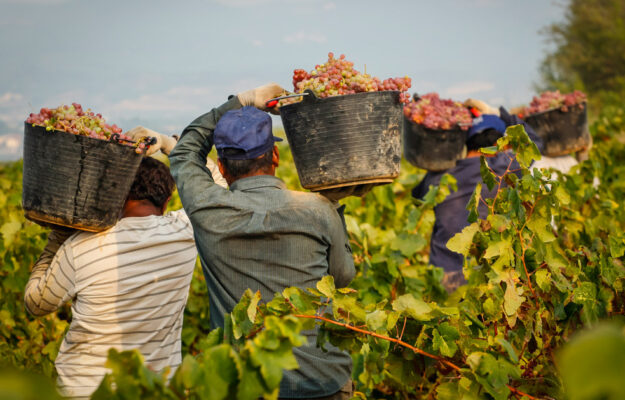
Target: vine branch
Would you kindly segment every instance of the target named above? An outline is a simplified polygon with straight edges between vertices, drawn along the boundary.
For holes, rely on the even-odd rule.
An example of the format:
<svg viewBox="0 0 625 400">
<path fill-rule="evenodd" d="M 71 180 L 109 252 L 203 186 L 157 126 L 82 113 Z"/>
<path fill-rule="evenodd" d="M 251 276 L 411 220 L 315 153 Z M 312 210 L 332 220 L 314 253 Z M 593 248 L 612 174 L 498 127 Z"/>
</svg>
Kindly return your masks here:
<svg viewBox="0 0 625 400">
<path fill-rule="evenodd" d="M 399 339 L 394 338 L 363 329 L 354 326 L 317 315 L 295 314 L 293 316 L 298 318 L 313 319 L 323 321 L 335 325 L 343 327 L 350 330 L 395 343 L 411 350 L 416 353 L 437 361 L 457 372 L 462 368 L 444 358 L 428 353 Z M 536 397 L 534 397 L 517 389 L 510 385 L 506 384 L 506 386 L 512 393 L 527 397 L 531 400 L 540 400 Z"/>
</svg>

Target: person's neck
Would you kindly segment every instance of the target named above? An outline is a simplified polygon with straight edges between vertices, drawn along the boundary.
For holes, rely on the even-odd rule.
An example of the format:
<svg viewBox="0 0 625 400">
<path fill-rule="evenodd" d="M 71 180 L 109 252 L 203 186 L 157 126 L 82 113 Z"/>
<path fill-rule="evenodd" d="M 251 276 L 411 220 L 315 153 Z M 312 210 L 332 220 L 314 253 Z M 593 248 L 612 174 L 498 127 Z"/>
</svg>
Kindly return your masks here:
<svg viewBox="0 0 625 400">
<path fill-rule="evenodd" d="M 251 172 L 250 173 L 240 176 L 235 179 L 227 179 L 230 177 L 225 177 L 229 186 L 230 186 L 235 182 L 241 179 L 247 178 L 255 176 L 275 176 L 275 168 L 272 168 L 271 171 L 262 171 L 264 170 Z"/>
<path fill-rule="evenodd" d="M 159 216 L 163 215 L 163 210 L 155 205 L 149 200 L 127 200 L 124 206 L 122 214 L 122 218 L 133 217 L 145 217 L 154 215 Z"/>
</svg>

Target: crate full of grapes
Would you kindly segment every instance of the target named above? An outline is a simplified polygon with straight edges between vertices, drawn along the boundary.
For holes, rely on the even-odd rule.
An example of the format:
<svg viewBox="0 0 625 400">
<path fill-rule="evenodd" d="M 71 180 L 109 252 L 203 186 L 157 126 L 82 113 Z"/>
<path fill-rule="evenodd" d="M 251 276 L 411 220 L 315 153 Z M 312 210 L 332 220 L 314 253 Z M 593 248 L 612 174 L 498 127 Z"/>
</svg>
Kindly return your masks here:
<svg viewBox="0 0 625 400">
<path fill-rule="evenodd" d="M 116 125 L 108 125 L 100 114 L 96 114 L 89 110 L 83 110 L 79 104 L 74 103 L 70 106 L 61 106 L 55 109 L 44 108 L 37 114 L 31 114 L 25 122 L 24 141 L 23 189 L 22 204 L 26 217 L 42 225 L 56 225 L 91 231 L 100 231 L 113 226 L 117 221 L 144 153 L 145 143 L 132 143 Z"/>
<path fill-rule="evenodd" d="M 529 106 L 522 109 L 519 114 L 536 132 L 543 139 L 544 149 L 543 153 L 547 156 L 555 157 L 586 149 L 590 144 L 590 134 L 588 128 L 586 95 L 579 91 L 563 94 L 558 91 L 546 91 L 539 96 L 535 96 Z"/>
<path fill-rule="evenodd" d="M 391 182 L 399 175 L 401 155 L 402 102 L 409 98 L 410 77 L 381 80 L 353 69 L 353 64 L 342 55 L 336 59 L 331 52 L 327 61 L 309 72 L 299 69 L 294 71 L 293 82 L 296 93 L 302 96 L 281 100 L 280 113 L 302 187 L 315 191 L 365 184 L 383 184 Z"/>
<path fill-rule="evenodd" d="M 472 117 L 468 109 L 458 102 L 447 99 L 442 99 L 435 93 L 429 93 L 422 96 L 415 95 L 412 101 L 404 106 L 405 123 L 403 133 L 404 156 L 412 165 L 431 171 L 441 171 L 454 167 L 459 159 L 463 158 L 466 151 L 467 132 L 471 125 Z"/>
</svg>

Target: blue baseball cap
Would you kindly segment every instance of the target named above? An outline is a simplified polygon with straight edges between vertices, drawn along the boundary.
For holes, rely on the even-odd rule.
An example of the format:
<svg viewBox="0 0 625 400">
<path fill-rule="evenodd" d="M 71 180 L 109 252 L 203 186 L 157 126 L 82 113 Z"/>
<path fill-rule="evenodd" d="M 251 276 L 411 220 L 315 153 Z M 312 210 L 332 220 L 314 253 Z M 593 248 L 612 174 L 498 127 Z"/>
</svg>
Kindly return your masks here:
<svg viewBox="0 0 625 400">
<path fill-rule="evenodd" d="M 494 129 L 504 135 L 506 129 L 506 125 L 504 121 L 496 115 L 488 114 L 483 114 L 478 117 L 473 119 L 471 128 L 469 129 L 468 136 L 469 138 L 475 135 L 483 132 L 488 129 Z"/>
<path fill-rule="evenodd" d="M 264 154 L 273 147 L 275 142 L 283 140 L 272 135 L 272 121 L 270 116 L 266 113 L 252 106 L 246 106 L 239 109 L 226 112 L 220 119 L 215 128 L 213 137 L 215 146 L 220 158 L 234 159 L 241 160 L 254 159 Z"/>
</svg>

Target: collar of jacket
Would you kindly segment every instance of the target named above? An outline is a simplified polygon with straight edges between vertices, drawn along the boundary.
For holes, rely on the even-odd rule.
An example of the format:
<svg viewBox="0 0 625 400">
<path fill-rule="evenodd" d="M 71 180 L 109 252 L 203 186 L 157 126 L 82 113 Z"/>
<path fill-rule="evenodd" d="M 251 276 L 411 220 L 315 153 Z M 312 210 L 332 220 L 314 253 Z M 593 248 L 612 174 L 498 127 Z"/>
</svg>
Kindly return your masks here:
<svg viewBox="0 0 625 400">
<path fill-rule="evenodd" d="M 278 189 L 286 189 L 285 183 L 280 179 L 274 176 L 270 175 L 258 175 L 240 179 L 232 183 L 229 190 L 240 190 L 242 191 L 250 189 L 254 189 L 264 187 L 272 187 Z"/>
</svg>

